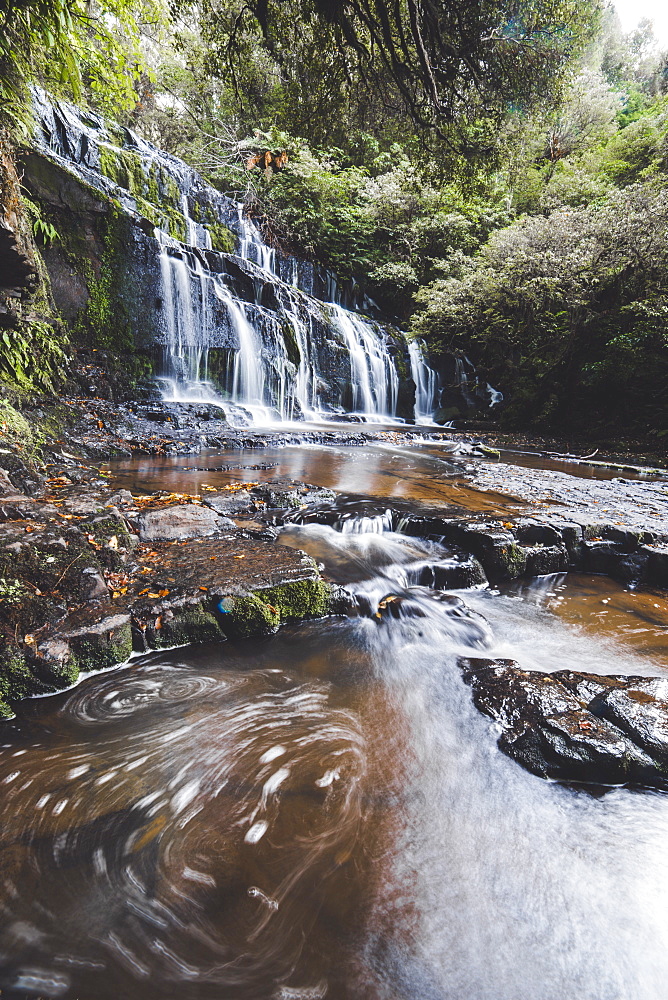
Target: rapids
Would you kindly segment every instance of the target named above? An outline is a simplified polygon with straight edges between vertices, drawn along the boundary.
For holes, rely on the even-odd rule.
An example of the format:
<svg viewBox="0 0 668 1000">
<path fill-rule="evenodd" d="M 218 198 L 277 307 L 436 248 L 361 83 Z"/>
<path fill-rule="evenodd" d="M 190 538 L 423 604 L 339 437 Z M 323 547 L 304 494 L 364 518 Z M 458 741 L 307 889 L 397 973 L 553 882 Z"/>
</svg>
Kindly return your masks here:
<svg viewBox="0 0 668 1000">
<path fill-rule="evenodd" d="M 598 796 L 535 778 L 498 751 L 494 727 L 476 711 L 456 663 L 459 655 L 513 656 L 530 667 L 666 674 L 668 605 L 601 579 L 543 578 L 533 585 L 445 594 L 418 585 L 423 568 L 451 558 L 440 544 L 391 532 L 386 518 L 348 512 L 337 526 L 292 523 L 283 529 L 282 541 L 310 552 L 350 593 L 351 615 L 287 628 L 265 641 L 248 640 L 134 656 L 123 668 L 91 677 L 70 692 L 21 704 L 17 720 L 2 727 L 0 763 L 3 814 L 0 841 L 0 984 L 4 996 L 77 1000 L 167 1000 L 171 998 L 402 1000 L 663 1000 L 668 969 L 668 798 L 618 787 Z M 613 601 L 615 629 L 598 628 Z"/>
</svg>

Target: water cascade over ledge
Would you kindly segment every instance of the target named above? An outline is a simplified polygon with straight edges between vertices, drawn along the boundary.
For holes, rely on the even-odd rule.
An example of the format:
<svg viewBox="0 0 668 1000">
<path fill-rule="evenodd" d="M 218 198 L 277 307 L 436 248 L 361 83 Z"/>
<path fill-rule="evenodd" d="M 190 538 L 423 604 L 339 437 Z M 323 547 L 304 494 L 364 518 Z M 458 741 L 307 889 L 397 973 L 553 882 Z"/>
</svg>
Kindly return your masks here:
<svg viewBox="0 0 668 1000">
<path fill-rule="evenodd" d="M 372 421 L 429 419 L 437 405 L 437 380 L 418 342 L 408 343 L 403 333 L 368 316 L 373 305 L 353 283 L 341 283 L 322 266 L 302 261 L 266 245 L 258 229 L 239 204 L 214 189 L 182 161 L 155 148 L 128 129 L 110 125 L 96 115 L 62 103 L 51 103 L 42 92 L 35 92 L 35 105 L 40 128 L 38 147 L 41 156 L 111 200 L 132 220 L 132 246 L 126 247 L 134 269 L 125 275 L 131 289 L 139 283 L 130 317 L 135 343 L 153 355 L 155 372 L 166 400 L 211 402 L 224 406 L 231 422 L 264 423 L 278 420 L 325 419 L 351 412 Z"/>
</svg>

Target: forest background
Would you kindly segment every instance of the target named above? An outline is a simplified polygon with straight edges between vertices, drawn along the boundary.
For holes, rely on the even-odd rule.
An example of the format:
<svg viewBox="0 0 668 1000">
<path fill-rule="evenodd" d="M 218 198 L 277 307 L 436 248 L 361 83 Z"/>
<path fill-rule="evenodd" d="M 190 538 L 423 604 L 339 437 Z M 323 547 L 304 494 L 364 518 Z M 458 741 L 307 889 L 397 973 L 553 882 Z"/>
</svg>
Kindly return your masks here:
<svg viewBox="0 0 668 1000">
<path fill-rule="evenodd" d="M 14 150 L 30 142 L 30 83 L 116 119 L 199 170 L 212 185 L 246 203 L 268 242 L 326 265 L 363 285 L 386 317 L 424 340 L 434 357 L 446 351 L 468 355 L 478 367 L 481 378 L 503 389 L 507 401 L 500 420 L 506 428 L 648 435 L 658 443 L 668 436 L 668 58 L 647 22 L 625 35 L 612 6 L 596 0 L 523 0 L 501 3 L 467 0 L 204 0 L 175 3 L 159 0 L 21 0 L 0 5 L 0 116 L 3 142 Z M 267 151 L 277 154 L 281 169 L 248 169 L 250 159 Z M 35 219 L 36 237 L 56 239 Z"/>
</svg>

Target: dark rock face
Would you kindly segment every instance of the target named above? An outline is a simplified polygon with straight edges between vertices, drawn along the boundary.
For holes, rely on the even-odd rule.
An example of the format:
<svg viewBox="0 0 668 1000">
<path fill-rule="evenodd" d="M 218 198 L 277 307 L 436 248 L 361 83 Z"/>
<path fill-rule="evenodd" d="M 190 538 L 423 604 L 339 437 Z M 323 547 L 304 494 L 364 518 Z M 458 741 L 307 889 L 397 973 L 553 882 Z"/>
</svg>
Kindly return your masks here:
<svg viewBox="0 0 668 1000">
<path fill-rule="evenodd" d="M 400 530 L 407 535 L 435 538 L 454 544 L 479 559 L 490 583 L 574 570 L 607 575 L 619 580 L 668 587 L 668 548 L 665 537 L 646 531 L 621 530 L 612 524 L 548 523 L 520 520 L 516 523 L 484 522 L 480 520 L 464 520 L 453 515 L 415 512 L 403 517 Z"/>
<path fill-rule="evenodd" d="M 641 677 L 603 676 L 569 672 L 550 674 L 524 670 L 512 660 L 461 659 L 460 663 L 466 683 L 471 686 L 475 705 L 503 729 L 498 744 L 504 752 L 534 774 L 547 778 L 604 785 L 629 783 L 668 789 L 668 680 Z"/>
<path fill-rule="evenodd" d="M 6 315 L 9 311 L 5 296 L 11 293 L 18 296 L 24 290 L 35 286 L 37 279 L 36 265 L 30 241 L 27 237 L 27 227 L 21 211 L 20 203 L 20 181 L 10 151 L 2 140 L 0 143 L 0 315 Z"/>
</svg>

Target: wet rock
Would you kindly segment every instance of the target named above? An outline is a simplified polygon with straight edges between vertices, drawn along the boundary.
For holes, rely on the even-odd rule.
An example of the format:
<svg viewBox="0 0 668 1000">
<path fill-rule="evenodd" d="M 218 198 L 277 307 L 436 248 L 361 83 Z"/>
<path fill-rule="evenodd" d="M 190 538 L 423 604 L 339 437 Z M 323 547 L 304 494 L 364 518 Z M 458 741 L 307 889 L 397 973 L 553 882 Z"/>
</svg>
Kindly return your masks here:
<svg viewBox="0 0 668 1000">
<path fill-rule="evenodd" d="M 418 580 L 418 584 L 437 590 L 464 589 L 485 585 L 487 581 L 486 574 L 479 560 L 474 556 L 461 555 L 445 561 L 424 567 Z"/>
<path fill-rule="evenodd" d="M 153 628 L 149 629 L 146 635 L 147 645 L 151 648 L 161 648 L 194 643 L 193 644 L 223 640 L 225 637 L 215 617 L 199 605 L 179 612 L 159 616 Z"/>
<path fill-rule="evenodd" d="M 81 595 L 84 600 L 98 600 L 108 597 L 109 593 L 107 586 L 99 570 L 93 567 L 87 567 L 81 572 L 80 591 Z"/>
<path fill-rule="evenodd" d="M 549 547 L 562 547 L 563 541 L 561 532 L 552 525 L 535 521 L 528 520 L 519 522 L 515 525 L 514 532 L 517 541 L 523 545 L 539 545 Z"/>
<path fill-rule="evenodd" d="M 491 582 L 495 582 L 499 580 L 514 579 L 523 575 L 526 571 L 527 557 L 526 549 L 519 545 L 511 532 L 502 530 L 493 524 L 474 523 L 454 523 L 447 536 L 466 551 L 471 552 L 478 558 Z"/>
<path fill-rule="evenodd" d="M 526 557 L 525 575 L 531 577 L 563 572 L 569 568 L 569 556 L 565 546 L 559 545 L 549 546 L 537 545 L 532 547 L 525 547 Z"/>
<path fill-rule="evenodd" d="M 202 502 L 224 518 L 242 517 L 251 514 L 255 512 L 255 505 L 250 493 L 245 490 L 240 490 L 230 495 L 207 498 L 203 498 Z"/>
<path fill-rule="evenodd" d="M 10 479 L 8 474 L 5 469 L 0 469 L 0 494 L 12 494 L 16 492 L 16 488 Z"/>
<path fill-rule="evenodd" d="M 36 647 L 36 652 L 42 663 L 62 674 L 63 668 L 68 666 L 73 658 L 72 650 L 67 642 L 61 637 L 51 637 L 43 640 Z"/>
<path fill-rule="evenodd" d="M 86 623 L 77 620 L 77 616 L 71 618 L 63 635 L 76 659 L 77 667 L 83 671 L 106 668 L 125 661 L 130 655 L 132 651 L 131 619 L 129 613 L 113 613 L 99 617 L 100 612 L 96 611 Z"/>
<path fill-rule="evenodd" d="M 613 724 L 655 759 L 662 768 L 668 772 L 668 678 L 586 675 L 568 672 L 561 672 L 556 675 L 562 684 L 573 690 L 577 697 L 584 701 L 591 712 Z"/>
<path fill-rule="evenodd" d="M 535 775 L 566 781 L 605 784 L 633 783 L 668 789 L 668 706 L 665 702 L 667 682 L 636 678 L 612 677 L 571 673 L 545 674 L 535 671 L 525 671 L 512 660 L 460 659 L 464 680 L 471 686 L 475 705 L 500 726 L 499 748 Z"/>
<path fill-rule="evenodd" d="M 221 529 L 221 520 L 216 511 L 193 504 L 184 504 L 150 511 L 138 516 L 135 520 L 138 535 L 142 541 L 179 540 L 211 536 Z"/>
<path fill-rule="evenodd" d="M 647 546 L 643 547 L 642 551 L 646 556 L 647 575 L 650 582 L 661 587 L 668 587 L 668 545 L 658 545 L 651 547 Z"/>
</svg>

